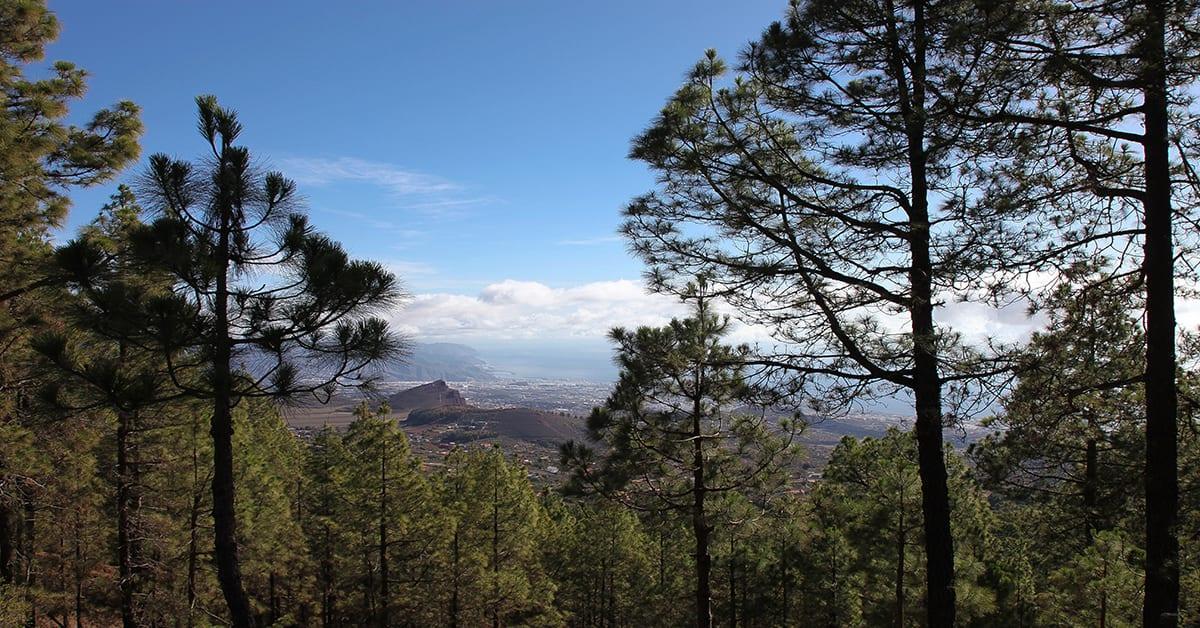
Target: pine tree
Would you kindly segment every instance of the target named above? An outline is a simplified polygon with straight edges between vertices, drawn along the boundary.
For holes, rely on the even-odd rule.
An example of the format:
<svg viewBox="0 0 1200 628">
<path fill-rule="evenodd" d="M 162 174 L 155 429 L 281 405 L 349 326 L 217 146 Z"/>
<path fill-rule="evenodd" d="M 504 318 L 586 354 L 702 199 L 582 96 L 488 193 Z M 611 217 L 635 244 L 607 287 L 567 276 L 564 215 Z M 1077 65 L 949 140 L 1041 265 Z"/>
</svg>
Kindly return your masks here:
<svg viewBox="0 0 1200 628">
<path fill-rule="evenodd" d="M 1047 210 L 1045 223 L 1058 226 L 1061 239 L 1032 257 L 1032 267 L 1053 272 L 1064 253 L 1108 256 L 1113 274 L 1139 273 L 1144 281 L 1146 458 L 1146 593 L 1143 621 L 1146 626 L 1175 626 L 1179 618 L 1179 540 L 1178 401 L 1175 310 L 1176 236 L 1195 246 L 1183 225 L 1194 221 L 1191 211 L 1200 183 L 1192 164 L 1197 144 L 1193 88 L 1197 76 L 1195 28 L 1200 12 L 1195 3 L 1160 0 L 1022 2 L 1013 30 L 984 38 L 990 42 L 984 63 L 1007 69 L 1008 81 L 988 86 L 989 97 L 952 112 L 965 119 L 1009 126 L 1031 155 L 1016 171 L 1021 186 Z"/>
<path fill-rule="evenodd" d="M 659 176 L 660 188 L 629 203 L 623 231 L 648 265 L 654 285 L 669 292 L 688 277 L 705 273 L 746 319 L 766 325 L 783 345 L 769 363 L 792 376 L 784 391 L 805 393 L 821 413 L 838 413 L 872 395 L 910 394 L 915 407 L 922 491 L 929 624 L 936 627 L 955 624 L 954 555 L 946 470 L 942 453 L 943 424 L 979 408 L 975 387 L 1003 366 L 967 347 L 936 316 L 947 293 L 970 298 L 993 298 L 979 291 L 991 271 L 1027 244 L 1021 233 L 1027 208 L 994 202 L 990 147 L 994 130 L 947 114 L 980 98 L 996 67 L 978 62 L 983 50 L 975 41 L 981 31 L 1000 27 L 1000 19 L 969 2 L 811 0 L 793 3 L 785 21 L 773 25 L 746 51 L 740 74 L 728 86 L 721 83 L 727 65 L 712 50 L 699 62 L 653 124 L 634 140 L 631 156 L 649 164 Z M 892 323 L 895 316 L 904 316 L 903 329 Z"/>
<path fill-rule="evenodd" d="M 641 522 L 634 513 L 608 500 L 590 500 L 568 503 L 555 499 L 546 506 L 552 531 L 546 547 L 547 571 L 556 584 L 556 605 L 567 616 L 569 625 L 584 628 L 661 624 L 670 623 L 670 617 L 656 614 L 645 605 L 653 584 L 652 544 Z"/>
<path fill-rule="evenodd" d="M 53 283 L 53 278 L 44 277 L 40 265 L 49 251 L 49 232 L 60 225 L 70 204 L 67 194 L 72 187 L 92 186 L 108 180 L 138 156 L 142 127 L 137 106 L 127 101 L 97 112 L 83 128 L 65 123 L 70 102 L 82 98 L 86 90 L 86 72 L 67 61 L 53 63 L 49 77 L 35 81 L 25 77 L 24 67 L 42 59 L 46 45 L 56 39 L 60 24 L 41 0 L 17 0 L 0 6 L 0 90 L 4 92 L 5 106 L 0 122 L 0 216 L 0 261 L 8 271 L 0 284 L 0 305 L 10 306 L 10 301 L 39 286 Z"/>
<path fill-rule="evenodd" d="M 37 389 L 43 384 L 32 364 L 27 338 L 53 315 L 53 296 L 38 294 L 37 288 L 58 284 L 58 278 L 44 267 L 53 250 L 50 239 L 51 231 L 61 225 L 68 209 L 70 190 L 106 182 L 137 157 L 142 129 L 137 106 L 127 101 L 97 112 L 82 127 L 67 123 L 70 104 L 84 97 L 87 72 L 66 61 L 55 62 L 39 80 L 27 77 L 25 71 L 43 58 L 46 46 L 56 38 L 60 24 L 41 0 L 16 0 L 0 5 L 0 87 L 6 103 L 0 115 L 0 264 L 6 270 L 0 278 L 0 428 L 13 444 L 26 437 Z M 0 459 L 0 473 L 9 487 L 0 498 L 0 581 L 11 586 L 15 577 L 14 560 L 22 500 L 13 487 L 29 480 L 35 471 L 20 466 L 25 455 L 7 451 Z"/>
<path fill-rule="evenodd" d="M 350 260 L 340 245 L 314 232 L 296 208 L 296 185 L 278 173 L 259 174 L 252 166 L 249 150 L 234 143 L 242 130 L 235 113 L 219 106 L 213 96 L 198 97 L 199 129 L 210 151 L 209 159 L 198 166 L 160 154 L 152 156 L 138 195 L 158 217 L 134 235 L 136 257 L 149 271 L 168 275 L 171 293 L 132 299 L 137 306 L 109 314 L 126 323 L 130 340 L 160 353 L 179 395 L 210 402 L 213 451 L 212 506 L 215 563 L 233 626 L 251 626 L 253 614 L 243 583 L 238 550 L 232 411 L 237 404 L 253 398 L 285 399 L 308 393 L 327 399 L 337 387 L 367 385 L 370 363 L 397 355 L 399 342 L 373 313 L 396 302 L 400 295 L 395 279 L 377 264 Z M 252 270 L 277 279 L 263 284 L 247 277 Z M 91 276 L 99 283 L 109 271 L 102 263 Z"/>
<path fill-rule="evenodd" d="M 84 625 L 86 617 L 95 620 L 105 615 L 96 603 L 107 595 L 109 544 L 102 541 L 108 537 L 104 526 L 107 518 L 104 506 L 109 497 L 101 480 L 97 456 L 98 444 L 103 434 L 93 417 L 77 416 L 56 422 L 40 432 L 38 445 L 47 452 L 50 465 L 34 500 L 33 524 L 37 529 L 30 548 L 38 581 L 31 583 L 31 605 L 29 618 L 43 617 L 60 625 Z"/>
<path fill-rule="evenodd" d="M 124 321 L 110 317 L 110 313 L 134 306 L 133 300 L 167 288 L 166 284 L 138 268 L 130 256 L 131 236 L 141 225 L 141 209 L 128 188 L 122 185 L 94 222 L 83 230 L 80 239 L 55 251 L 57 265 L 70 295 L 59 308 L 63 323 L 36 336 L 31 345 L 48 361 L 54 374 L 43 393 L 51 403 L 51 413 L 105 412 L 114 416 L 113 436 L 115 520 L 122 623 L 127 628 L 142 625 L 139 599 L 146 563 L 139 540 L 147 537 L 141 507 L 145 499 L 142 477 L 145 465 L 142 448 L 147 434 L 158 426 L 146 418 L 159 415 L 164 408 L 162 400 L 170 396 L 170 383 L 163 358 L 127 340 L 133 330 L 120 327 Z M 97 264 L 107 264 L 111 274 L 100 286 L 94 285 L 89 274 Z"/>
<path fill-rule="evenodd" d="M 607 448 L 599 456 L 587 446 L 573 442 L 562 446 L 562 459 L 572 471 L 572 490 L 596 492 L 642 510 L 685 513 L 690 522 L 696 565 L 694 601 L 697 626 L 711 626 L 712 568 L 713 499 L 731 491 L 778 488 L 778 472 L 792 453 L 790 423 L 785 420 L 779 435 L 767 424 L 759 391 L 747 381 L 742 365 L 748 360 L 748 348 L 720 344 L 729 329 L 729 320 L 715 315 L 705 282 L 693 286 L 685 298 L 692 301 L 693 315 L 662 328 L 643 327 L 633 332 L 618 328 L 611 332 L 621 370 L 619 380 L 603 407 L 595 409 L 588 420 L 589 439 Z"/>
<path fill-rule="evenodd" d="M 340 624 L 342 600 L 350 595 L 350 588 L 345 582 L 345 576 L 353 571 L 346 557 L 349 550 L 348 531 L 343 528 L 349 520 L 348 478 L 349 454 L 341 436 L 333 427 L 326 426 L 316 434 L 306 452 L 303 521 L 311 559 L 315 567 L 318 614 L 320 625 L 327 628 Z"/>
<path fill-rule="evenodd" d="M 1145 495 L 1139 488 L 1145 474 L 1144 389 L 1142 380 L 1144 348 L 1140 323 L 1135 317 L 1139 285 L 1136 279 L 1121 282 L 1089 273 L 1074 284 L 1060 286 L 1046 304 L 1049 328 L 1034 335 L 1023 353 L 1019 379 L 990 425 L 1001 429 L 970 448 L 980 476 L 998 498 L 997 511 L 1006 527 L 1002 535 L 1009 572 L 1057 573 L 1063 576 L 1048 591 L 1015 577 L 1004 584 L 1011 606 L 1019 605 L 1024 616 L 1064 613 L 1062 603 L 1110 624 L 1131 620 L 1117 599 L 1108 599 L 1110 588 L 1066 586 L 1071 574 L 1084 565 L 1117 557 L 1109 551 L 1119 546 L 1127 568 L 1142 569 L 1132 555 L 1145 555 L 1139 539 L 1144 537 Z M 1180 517 L 1194 516 L 1198 504 L 1191 497 L 1197 460 L 1194 403 L 1183 402 L 1179 414 L 1179 469 L 1183 485 Z M 1197 612 L 1187 593 L 1194 585 L 1182 584 L 1179 620 L 1184 624 Z M 1181 399 L 1190 399 L 1195 373 L 1179 370 Z M 1194 561 L 1180 559 L 1181 583 L 1196 571 Z M 1181 557 L 1195 549 L 1184 534 Z M 1190 341 L 1181 353 L 1184 363 L 1192 362 Z"/>
<path fill-rule="evenodd" d="M 920 547 L 923 529 L 914 435 L 891 428 L 883 437 L 859 439 L 845 437 L 834 450 L 813 495 L 813 507 L 822 510 L 822 526 L 828 526 L 845 539 L 852 553 L 844 567 L 861 588 L 862 620 L 869 625 L 907 626 L 921 624 L 922 599 L 914 593 L 922 575 L 921 565 L 908 557 L 913 548 Z M 985 495 L 975 484 L 964 461 L 947 446 L 950 492 L 956 506 L 952 522 L 957 547 L 956 568 L 959 573 L 958 617 L 965 623 L 988 618 L 995 612 L 995 599 L 986 577 L 986 568 L 992 561 L 991 533 L 994 523 Z"/>
<path fill-rule="evenodd" d="M 300 521 L 295 508 L 294 488 L 299 481 L 304 457 L 303 447 L 286 426 L 278 410 L 268 399 L 246 399 L 234 411 L 235 433 L 235 480 L 238 487 L 254 498 L 238 501 L 239 540 L 242 544 L 242 566 L 247 591 L 257 622 L 263 625 L 290 625 L 298 621 L 297 616 L 311 587 L 310 578 L 312 573 Z"/>
<path fill-rule="evenodd" d="M 1116 527 L 1122 514 L 1142 508 L 1137 485 L 1139 475 L 1128 472 L 1141 466 L 1143 409 L 1140 383 L 1142 343 L 1138 322 L 1130 316 L 1129 289 L 1121 289 L 1115 297 L 1110 282 L 1084 283 L 1060 286 L 1045 306 L 1050 319 L 1047 330 L 1034 334 L 1024 351 L 1018 382 L 1006 399 L 1003 410 L 987 422 L 998 431 L 972 447 L 972 456 L 994 490 L 1026 504 L 1042 505 L 1047 530 L 1062 530 L 1066 535 L 1043 536 L 1039 555 L 1074 554 L 1091 544 L 1096 533 Z"/>
<path fill-rule="evenodd" d="M 364 402 L 356 409 L 356 419 L 349 427 L 344 440 L 348 456 L 348 500 L 353 512 L 355 554 L 360 557 L 363 598 L 368 601 L 358 612 L 362 619 L 372 618 L 376 625 L 386 627 L 400 622 L 401 618 L 415 615 L 419 601 L 413 598 L 414 585 L 419 584 L 430 567 L 432 553 L 441 536 L 437 528 L 437 512 L 429 486 L 420 471 L 420 464 L 410 451 L 408 442 L 385 403 L 373 412 Z M 398 591 L 396 585 L 405 587 Z"/>
<path fill-rule="evenodd" d="M 444 623 L 453 626 L 554 625 L 560 622 L 552 603 L 555 588 L 542 569 L 539 547 L 545 528 L 543 513 L 523 468 L 509 464 L 498 449 L 468 451 L 456 450 L 449 455 L 440 482 L 439 496 L 450 528 L 448 542 L 443 551 L 440 585 L 445 605 Z"/>
</svg>

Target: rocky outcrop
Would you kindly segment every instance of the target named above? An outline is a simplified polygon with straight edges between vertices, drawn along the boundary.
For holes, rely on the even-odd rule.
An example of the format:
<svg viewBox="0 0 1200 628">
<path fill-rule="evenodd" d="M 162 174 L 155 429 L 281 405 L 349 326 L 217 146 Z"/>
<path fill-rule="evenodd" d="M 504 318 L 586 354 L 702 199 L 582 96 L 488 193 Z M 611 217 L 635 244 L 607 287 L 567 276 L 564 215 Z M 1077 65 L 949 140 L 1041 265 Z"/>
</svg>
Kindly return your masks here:
<svg viewBox="0 0 1200 628">
<path fill-rule="evenodd" d="M 442 379 L 412 388 L 388 396 L 388 403 L 393 411 L 406 411 L 447 407 L 466 407 L 467 403 L 464 397 L 456 390 L 452 388 Z"/>
</svg>

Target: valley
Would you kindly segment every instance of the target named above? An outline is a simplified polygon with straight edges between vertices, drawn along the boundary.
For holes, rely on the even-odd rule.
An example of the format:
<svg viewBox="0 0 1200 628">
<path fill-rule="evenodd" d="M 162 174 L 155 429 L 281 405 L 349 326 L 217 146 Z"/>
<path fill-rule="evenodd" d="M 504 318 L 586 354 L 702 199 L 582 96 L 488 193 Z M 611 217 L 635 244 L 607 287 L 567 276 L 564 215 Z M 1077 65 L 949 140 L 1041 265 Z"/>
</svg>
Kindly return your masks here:
<svg viewBox="0 0 1200 628">
<path fill-rule="evenodd" d="M 283 413 L 289 426 L 301 439 L 310 440 L 325 424 L 342 431 L 355 419 L 354 408 L 365 399 L 374 408 L 386 402 L 409 439 L 413 450 L 427 468 L 439 467 L 446 456 L 456 448 L 496 446 L 528 469 L 531 479 L 541 484 L 556 484 L 559 445 L 570 440 L 586 440 L 586 418 L 592 408 L 603 404 L 613 384 L 600 382 L 528 379 L 508 380 L 498 379 L 449 381 L 439 379 L 431 382 L 395 381 L 378 383 L 378 391 L 369 396 L 347 395 L 324 405 L 289 408 Z M 859 413 L 833 418 L 808 417 L 805 428 L 798 436 L 804 455 L 795 462 L 800 487 L 817 480 L 834 447 L 845 437 L 882 437 L 890 426 L 911 429 L 911 418 L 885 413 Z M 946 430 L 947 441 L 960 449 L 984 435 L 982 428 L 971 427 L 961 430 Z"/>
</svg>

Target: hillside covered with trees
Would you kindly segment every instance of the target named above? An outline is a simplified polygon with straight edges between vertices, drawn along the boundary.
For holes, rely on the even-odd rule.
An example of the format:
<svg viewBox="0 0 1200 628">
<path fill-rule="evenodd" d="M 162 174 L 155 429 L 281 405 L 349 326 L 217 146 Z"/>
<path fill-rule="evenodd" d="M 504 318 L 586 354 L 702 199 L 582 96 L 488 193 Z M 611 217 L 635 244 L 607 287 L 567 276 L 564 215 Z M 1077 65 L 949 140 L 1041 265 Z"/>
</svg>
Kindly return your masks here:
<svg viewBox="0 0 1200 628">
<path fill-rule="evenodd" d="M 0 507 L 0 626 L 546 626 L 1186 626 L 1200 624 L 1200 336 L 1176 323 L 1177 308 L 1196 299 L 1200 3 L 1187 0 L 796 0 L 733 60 L 705 52 L 629 150 L 658 182 L 623 208 L 621 236 L 645 267 L 650 290 L 676 298 L 688 312 L 663 325 L 613 328 L 609 337 L 620 376 L 581 432 L 551 412 L 474 408 L 442 381 L 394 397 L 416 426 L 486 419 L 559 446 L 555 483 L 531 483 L 529 463 L 486 443 L 452 446 L 440 460 L 421 460 L 375 384 L 420 342 L 395 328 L 409 295 L 385 263 L 358 259 L 307 219 L 300 186 L 243 145 L 240 117 L 214 95 L 195 97 L 196 143 L 141 159 L 142 113 L 132 101 L 81 114 L 88 73 L 71 63 L 42 60 L 61 26 L 42 0 L 0 0 Z M 815 483 L 799 479 L 806 416 L 832 420 L 882 399 L 912 402 L 914 429 L 839 441 Z M 1024 305 L 1047 324 L 1021 343 L 977 342 L 942 320 L 948 303 Z M 350 425 L 296 433 L 283 420 L 288 409 L 329 403 L 355 404 Z M 962 451 L 947 444 L 946 431 L 980 420 L 989 434 Z M 751 346 L 730 339 L 738 322 L 768 330 L 775 343 Z M 70 207 L 74 191 L 99 187 L 112 195 L 103 207 Z M 62 233 L 68 210 L 91 218 L 77 233 Z"/>
</svg>

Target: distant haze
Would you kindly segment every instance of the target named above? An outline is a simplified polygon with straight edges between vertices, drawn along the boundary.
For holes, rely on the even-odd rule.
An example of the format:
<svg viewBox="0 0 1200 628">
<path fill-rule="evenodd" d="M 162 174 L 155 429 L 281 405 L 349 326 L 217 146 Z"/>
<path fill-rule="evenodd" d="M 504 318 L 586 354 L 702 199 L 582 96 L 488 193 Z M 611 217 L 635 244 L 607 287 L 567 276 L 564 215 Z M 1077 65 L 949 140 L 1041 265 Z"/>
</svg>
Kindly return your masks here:
<svg viewBox="0 0 1200 628">
<path fill-rule="evenodd" d="M 615 382 L 618 374 L 611 343 L 601 340 L 580 339 L 575 341 L 542 342 L 522 340 L 516 341 L 472 342 L 470 346 L 457 343 L 418 343 L 406 366 L 400 369 L 389 369 L 395 378 L 404 381 L 428 381 L 444 379 L 449 381 L 531 379 L 568 380 L 604 383 Z M 912 412 L 911 399 L 900 397 L 863 404 L 862 411 L 906 415 Z"/>
<path fill-rule="evenodd" d="M 409 356 L 385 367 L 385 378 L 400 381 L 431 381 L 439 379 L 451 381 L 473 381 L 520 379 L 576 380 L 603 383 L 615 381 L 618 371 L 612 362 L 612 348 L 605 341 L 585 341 L 558 343 L 543 343 L 527 341 L 512 341 L 463 344 L 446 342 L 428 343 L 415 343 Z"/>
<path fill-rule="evenodd" d="M 536 378 L 601 382 L 616 381 L 618 371 L 613 361 L 613 347 L 605 341 L 581 340 L 567 343 L 510 342 L 491 344 L 478 343 L 473 346 L 499 377 Z"/>
</svg>

